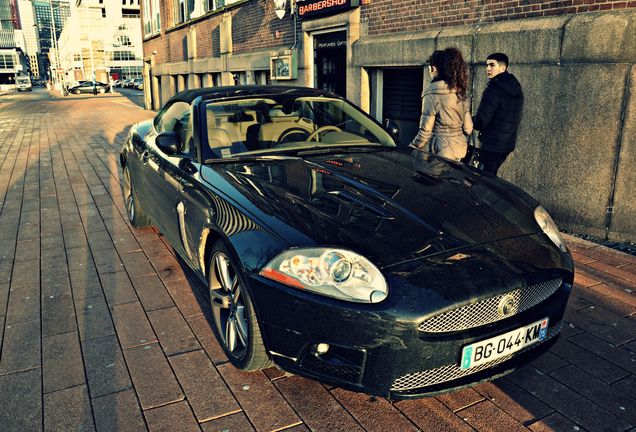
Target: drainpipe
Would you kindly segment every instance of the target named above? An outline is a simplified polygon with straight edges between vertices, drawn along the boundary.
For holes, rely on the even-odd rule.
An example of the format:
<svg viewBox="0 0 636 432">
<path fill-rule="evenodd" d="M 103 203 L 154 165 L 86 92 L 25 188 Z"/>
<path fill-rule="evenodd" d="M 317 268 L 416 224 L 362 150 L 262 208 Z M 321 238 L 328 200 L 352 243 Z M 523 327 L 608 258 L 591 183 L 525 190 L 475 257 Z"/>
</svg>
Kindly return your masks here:
<svg viewBox="0 0 636 432">
<path fill-rule="evenodd" d="M 606 210 L 605 225 L 605 240 L 609 240 L 609 234 L 612 221 L 612 216 L 614 212 L 614 204 L 617 178 L 619 169 L 620 157 L 623 141 L 623 132 L 625 127 L 627 106 L 630 95 L 631 84 L 631 72 L 635 65 L 630 65 L 627 69 L 626 73 L 625 86 L 621 109 L 621 118 L 619 124 L 619 130 L 614 155 L 613 169 L 610 186 L 610 194 Z"/>
</svg>

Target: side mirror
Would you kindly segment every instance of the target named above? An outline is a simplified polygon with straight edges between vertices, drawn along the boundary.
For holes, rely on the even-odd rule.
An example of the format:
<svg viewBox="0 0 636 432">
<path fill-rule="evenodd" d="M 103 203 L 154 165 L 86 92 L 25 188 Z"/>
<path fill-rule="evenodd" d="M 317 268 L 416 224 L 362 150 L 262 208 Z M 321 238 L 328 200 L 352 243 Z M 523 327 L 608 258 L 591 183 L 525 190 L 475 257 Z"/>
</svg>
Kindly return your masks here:
<svg viewBox="0 0 636 432">
<path fill-rule="evenodd" d="M 155 142 L 158 148 L 163 152 L 168 155 L 175 155 L 180 149 L 180 144 L 178 135 L 174 132 L 163 132 L 156 136 Z"/>
<path fill-rule="evenodd" d="M 385 119 L 383 123 L 383 126 L 386 131 L 395 139 L 393 140 L 399 141 L 399 137 L 400 131 L 398 126 L 393 121 L 389 119 Z"/>
</svg>

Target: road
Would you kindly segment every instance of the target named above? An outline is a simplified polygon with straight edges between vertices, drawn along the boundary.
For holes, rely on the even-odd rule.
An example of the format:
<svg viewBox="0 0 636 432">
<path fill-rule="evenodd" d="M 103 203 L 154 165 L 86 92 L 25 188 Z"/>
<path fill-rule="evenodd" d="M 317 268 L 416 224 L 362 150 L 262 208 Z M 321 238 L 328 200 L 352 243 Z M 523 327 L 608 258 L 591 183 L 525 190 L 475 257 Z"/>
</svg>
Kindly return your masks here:
<svg viewBox="0 0 636 432">
<path fill-rule="evenodd" d="M 636 427 L 636 257 L 567 236 L 576 264 L 577 274 L 561 338 L 547 354 L 514 373 L 492 382 L 437 397 L 393 403 L 286 374 L 274 368 L 250 374 L 237 371 L 227 361 L 210 331 L 210 309 L 205 295 L 194 286 L 161 236 L 154 229 L 132 229 L 127 222 L 121 194 L 118 153 L 132 123 L 155 115 L 141 108 L 141 92 L 123 89 L 116 94 L 52 97 L 44 88 L 28 93 L 0 94 L 0 431 L 76 430 L 269 431 L 551 431 L 629 431 Z"/>
</svg>

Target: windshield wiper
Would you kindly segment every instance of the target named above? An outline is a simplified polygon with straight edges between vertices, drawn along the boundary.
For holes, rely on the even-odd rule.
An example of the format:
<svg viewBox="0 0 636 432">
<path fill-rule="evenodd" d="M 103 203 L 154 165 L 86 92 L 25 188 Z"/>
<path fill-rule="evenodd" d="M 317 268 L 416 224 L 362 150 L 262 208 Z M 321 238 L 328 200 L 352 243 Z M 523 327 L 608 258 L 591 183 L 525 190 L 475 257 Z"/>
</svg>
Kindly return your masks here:
<svg viewBox="0 0 636 432">
<path fill-rule="evenodd" d="M 364 145 L 356 145 L 352 147 L 336 146 L 316 146 L 308 148 L 299 149 L 297 154 L 298 156 L 315 154 L 338 153 L 354 153 L 367 152 L 372 149 L 385 151 L 393 148 L 394 147 L 389 147 L 379 144 L 366 144 Z"/>
<path fill-rule="evenodd" d="M 299 158 L 294 156 L 289 156 L 278 154 L 255 154 L 251 155 L 247 154 L 248 155 L 236 155 L 231 157 L 223 158 L 212 158 L 204 160 L 204 164 L 227 163 L 231 163 L 249 161 L 265 161 L 272 160 L 295 159 Z"/>
</svg>

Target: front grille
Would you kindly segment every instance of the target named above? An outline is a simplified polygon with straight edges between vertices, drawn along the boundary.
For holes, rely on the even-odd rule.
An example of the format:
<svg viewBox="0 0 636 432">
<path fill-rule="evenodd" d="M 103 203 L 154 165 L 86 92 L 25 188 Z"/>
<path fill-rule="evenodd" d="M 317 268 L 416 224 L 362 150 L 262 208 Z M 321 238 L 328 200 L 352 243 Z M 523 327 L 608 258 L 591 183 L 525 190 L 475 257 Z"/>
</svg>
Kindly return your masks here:
<svg viewBox="0 0 636 432">
<path fill-rule="evenodd" d="M 481 326 L 504 319 L 524 311 L 542 302 L 556 292 L 561 285 L 562 279 L 558 278 L 515 290 L 484 300 L 447 311 L 426 320 L 418 326 L 419 331 L 430 333 L 438 333 L 464 330 Z M 512 301 L 509 305 L 510 309 L 509 313 L 502 317 L 498 310 L 499 302 L 506 296 L 512 296 Z"/>
<path fill-rule="evenodd" d="M 407 374 L 396 379 L 391 387 L 391 391 L 403 392 L 411 390 L 418 389 L 458 379 L 484 370 L 506 361 L 530 349 L 535 348 L 556 336 L 560 331 L 564 322 L 562 320 L 555 325 L 550 327 L 544 340 L 526 347 L 516 352 L 470 369 L 461 369 L 458 364 L 451 364 L 425 371 Z"/>
</svg>

